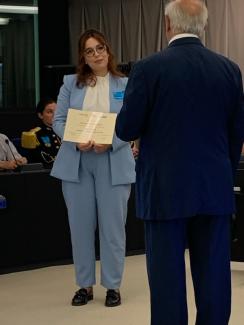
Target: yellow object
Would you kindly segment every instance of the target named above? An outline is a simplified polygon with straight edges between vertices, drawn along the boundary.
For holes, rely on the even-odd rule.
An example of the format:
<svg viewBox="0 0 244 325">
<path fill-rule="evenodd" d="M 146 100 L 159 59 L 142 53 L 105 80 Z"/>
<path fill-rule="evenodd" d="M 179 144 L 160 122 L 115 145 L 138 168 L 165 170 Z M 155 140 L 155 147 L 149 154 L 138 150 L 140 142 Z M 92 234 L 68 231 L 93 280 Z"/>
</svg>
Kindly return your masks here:
<svg viewBox="0 0 244 325">
<path fill-rule="evenodd" d="M 34 149 L 38 146 L 40 145 L 40 144 L 36 136 L 36 132 L 37 132 L 42 128 L 38 127 L 35 127 L 37 128 L 32 129 L 29 131 L 23 131 L 21 135 L 21 145 L 23 148 L 30 149 Z"/>
</svg>

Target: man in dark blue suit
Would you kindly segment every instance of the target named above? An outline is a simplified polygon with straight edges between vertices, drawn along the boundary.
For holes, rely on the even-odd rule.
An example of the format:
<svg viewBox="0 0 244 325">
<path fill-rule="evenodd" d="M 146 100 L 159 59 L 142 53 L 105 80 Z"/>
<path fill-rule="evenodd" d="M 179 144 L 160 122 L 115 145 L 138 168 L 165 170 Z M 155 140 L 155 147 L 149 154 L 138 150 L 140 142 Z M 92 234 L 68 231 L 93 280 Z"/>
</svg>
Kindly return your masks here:
<svg viewBox="0 0 244 325">
<path fill-rule="evenodd" d="M 188 243 L 197 312 L 196 325 L 228 325 L 231 308 L 230 237 L 230 216 L 235 209 L 233 190 L 233 176 L 239 160 L 244 136 L 244 105 L 242 79 L 238 66 L 226 58 L 205 48 L 199 39 L 203 33 L 207 20 L 208 13 L 205 4 L 199 0 L 176 0 L 169 3 L 165 9 L 166 33 L 169 45 L 166 49 L 139 62 L 135 65 L 129 79 L 125 94 L 123 107 L 117 118 L 116 131 L 119 138 L 128 141 L 140 138 L 140 149 L 137 165 L 137 216 L 145 221 L 145 230 L 147 265 L 151 299 L 151 325 L 184 325 L 188 323 L 187 312 L 184 251 Z"/>
</svg>

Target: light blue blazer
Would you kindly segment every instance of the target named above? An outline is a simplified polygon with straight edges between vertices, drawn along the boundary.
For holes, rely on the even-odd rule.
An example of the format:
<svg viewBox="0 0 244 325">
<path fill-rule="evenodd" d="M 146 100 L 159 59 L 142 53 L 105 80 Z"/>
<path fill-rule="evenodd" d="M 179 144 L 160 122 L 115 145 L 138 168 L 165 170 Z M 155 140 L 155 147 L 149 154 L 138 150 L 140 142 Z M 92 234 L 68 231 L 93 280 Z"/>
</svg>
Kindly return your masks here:
<svg viewBox="0 0 244 325">
<path fill-rule="evenodd" d="M 60 90 L 58 98 L 57 107 L 54 118 L 53 124 L 53 128 L 56 134 L 61 138 L 63 138 L 68 109 L 71 108 L 81 110 L 82 108 L 86 90 L 86 87 L 77 87 L 76 82 L 77 78 L 76 75 L 66 75 L 64 78 L 64 83 Z M 112 185 L 130 184 L 135 182 L 135 163 L 129 143 L 121 140 L 114 134 L 111 151 L 109 153 L 112 182 Z M 76 144 L 71 142 L 63 141 L 56 158 L 51 173 L 51 175 L 64 181 L 79 182 L 79 169 L 82 152 L 76 149 Z M 110 108 L 110 112 L 115 113 L 119 113 L 123 102 L 123 95 L 127 82 L 127 78 L 112 77 L 110 73 L 109 84 Z M 103 170 L 101 165 L 101 172 Z"/>
</svg>

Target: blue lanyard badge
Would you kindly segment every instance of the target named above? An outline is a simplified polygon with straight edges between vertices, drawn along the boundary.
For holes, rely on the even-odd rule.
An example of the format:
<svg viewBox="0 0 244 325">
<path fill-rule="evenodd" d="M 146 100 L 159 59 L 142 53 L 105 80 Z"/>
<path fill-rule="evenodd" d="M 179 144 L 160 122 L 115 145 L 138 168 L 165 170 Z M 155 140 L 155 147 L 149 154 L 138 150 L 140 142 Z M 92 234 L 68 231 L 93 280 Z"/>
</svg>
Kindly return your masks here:
<svg viewBox="0 0 244 325">
<path fill-rule="evenodd" d="M 113 92 L 113 98 L 117 100 L 123 100 L 124 96 L 124 91 L 115 91 L 117 92 Z"/>
<path fill-rule="evenodd" d="M 51 147 L 51 144 L 49 136 L 42 136 L 41 139 L 46 147 Z"/>
</svg>

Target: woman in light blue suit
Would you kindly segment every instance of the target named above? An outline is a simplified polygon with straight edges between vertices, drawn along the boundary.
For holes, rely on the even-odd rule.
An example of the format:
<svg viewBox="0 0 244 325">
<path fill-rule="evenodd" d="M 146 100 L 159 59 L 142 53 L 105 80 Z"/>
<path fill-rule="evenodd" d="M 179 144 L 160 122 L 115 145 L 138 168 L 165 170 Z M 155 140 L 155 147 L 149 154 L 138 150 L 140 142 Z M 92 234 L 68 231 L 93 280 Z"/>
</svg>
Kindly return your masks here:
<svg viewBox="0 0 244 325">
<path fill-rule="evenodd" d="M 62 180 L 63 195 L 67 206 L 71 233 L 72 245 L 77 284 L 80 288 L 75 294 L 72 300 L 72 305 L 77 306 L 83 305 L 93 298 L 93 286 L 95 282 L 95 230 L 98 222 L 99 228 L 101 272 L 101 283 L 107 290 L 105 305 L 111 307 L 122 304 L 119 290 L 123 272 L 125 253 L 125 225 L 127 213 L 127 202 L 129 197 L 131 185 L 135 180 L 135 164 L 129 143 L 119 140 L 114 133 L 112 145 L 99 144 L 92 141 L 85 143 L 74 143 L 63 141 L 52 170 L 51 175 Z M 63 138 L 68 109 L 73 108 L 94 111 L 119 113 L 122 105 L 123 96 L 127 80 L 116 68 L 114 57 L 103 34 L 94 30 L 88 30 L 79 38 L 79 61 L 76 75 L 69 75 L 64 77 L 64 83 L 59 92 L 56 114 L 54 118 L 53 127 L 56 133 Z"/>
</svg>

